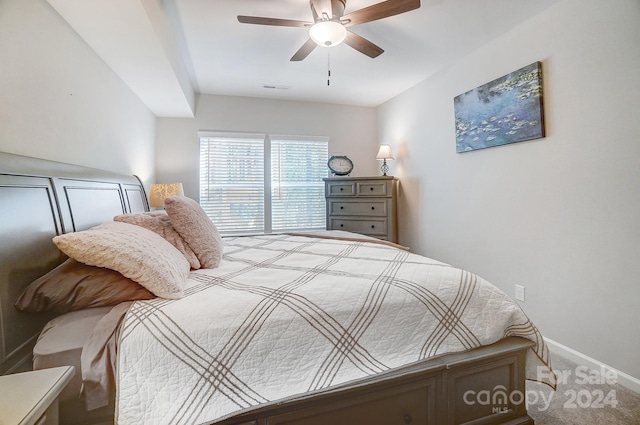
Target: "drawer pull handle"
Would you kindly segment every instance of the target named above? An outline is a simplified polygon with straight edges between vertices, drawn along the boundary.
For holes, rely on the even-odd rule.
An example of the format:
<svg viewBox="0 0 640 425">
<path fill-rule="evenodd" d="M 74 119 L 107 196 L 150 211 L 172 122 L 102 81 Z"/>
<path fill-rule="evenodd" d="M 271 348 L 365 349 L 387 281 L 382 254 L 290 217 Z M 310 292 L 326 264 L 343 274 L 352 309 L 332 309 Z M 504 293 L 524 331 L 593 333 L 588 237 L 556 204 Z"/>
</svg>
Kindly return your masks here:
<svg viewBox="0 0 640 425">
<path fill-rule="evenodd" d="M 375 227 L 375 225 L 371 225 L 371 228 L 374 229 Z"/>
<path fill-rule="evenodd" d="M 375 206 L 374 208 L 372 205 L 371 210 L 375 210 Z"/>
<path fill-rule="evenodd" d="M 342 210 L 345 208 L 342 206 L 339 208 Z"/>
<path fill-rule="evenodd" d="M 372 187 L 370 187 L 370 191 L 373 191 L 375 189 Z"/>
<path fill-rule="evenodd" d="M 341 191 L 343 191 L 345 189 L 341 187 L 340 190 Z"/>
<path fill-rule="evenodd" d="M 405 414 L 404 419 L 405 424 L 411 424 L 413 420 L 412 416 L 408 415 L 410 414 Z"/>
<path fill-rule="evenodd" d="M 344 224 L 340 224 L 340 227 L 344 227 Z"/>
</svg>

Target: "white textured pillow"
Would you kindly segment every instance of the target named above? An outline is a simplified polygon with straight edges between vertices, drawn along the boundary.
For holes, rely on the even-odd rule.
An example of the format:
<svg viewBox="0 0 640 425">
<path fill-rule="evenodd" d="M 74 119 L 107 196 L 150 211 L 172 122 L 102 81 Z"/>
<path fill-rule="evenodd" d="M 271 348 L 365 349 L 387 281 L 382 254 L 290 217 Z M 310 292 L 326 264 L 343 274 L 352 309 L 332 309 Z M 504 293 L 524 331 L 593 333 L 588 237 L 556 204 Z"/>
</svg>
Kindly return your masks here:
<svg viewBox="0 0 640 425">
<path fill-rule="evenodd" d="M 223 245 L 221 237 L 216 227 L 206 214 L 199 204 L 194 200 L 184 196 L 175 196 L 165 198 L 165 209 L 175 230 L 179 233 L 195 253 L 203 268 L 213 269 L 219 266 L 223 252 Z"/>
<path fill-rule="evenodd" d="M 119 222 L 110 222 L 92 228 L 88 230 L 60 235 L 53 238 L 54 242 L 60 250 L 70 257 L 85 264 L 108 268 L 119 272 L 126 277 L 138 283 L 157 296 L 170 299 L 177 299 L 183 297 L 183 289 L 190 270 L 190 265 L 183 255 L 173 246 L 159 235 L 142 227 L 131 224 Z"/>
<path fill-rule="evenodd" d="M 182 253 L 190 264 L 192 269 L 199 269 L 201 266 L 197 257 L 193 251 L 180 235 L 173 227 L 169 218 L 165 211 L 144 212 L 146 213 L 125 214 L 119 215 L 114 217 L 114 221 L 122 222 L 137 225 L 143 227 L 156 233 L 172 244 L 177 249 Z"/>
</svg>

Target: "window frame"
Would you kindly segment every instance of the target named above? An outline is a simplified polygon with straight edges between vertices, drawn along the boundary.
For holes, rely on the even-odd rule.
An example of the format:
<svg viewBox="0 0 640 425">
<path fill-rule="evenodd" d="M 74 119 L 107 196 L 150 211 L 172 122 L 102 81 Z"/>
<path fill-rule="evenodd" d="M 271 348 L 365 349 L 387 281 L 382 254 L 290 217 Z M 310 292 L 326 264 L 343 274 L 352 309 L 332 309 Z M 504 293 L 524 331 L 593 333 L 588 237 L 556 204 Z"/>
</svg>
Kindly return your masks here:
<svg viewBox="0 0 640 425">
<path fill-rule="evenodd" d="M 263 197 L 264 221 L 263 231 L 259 232 L 254 230 L 220 231 L 223 236 L 232 236 L 283 233 L 289 231 L 302 231 L 323 230 L 327 227 L 325 222 L 322 226 L 296 229 L 273 230 L 272 181 L 272 140 L 279 140 L 297 142 L 320 142 L 326 144 L 326 158 L 328 158 L 329 141 L 329 137 L 325 136 L 306 136 L 269 133 L 239 132 L 219 131 L 198 131 L 199 149 L 199 163 L 202 168 L 201 148 L 202 149 L 203 138 L 223 138 L 238 139 L 263 138 L 263 186 L 264 190 Z M 201 168 L 199 171 L 199 195 L 202 196 L 202 178 L 203 172 Z M 325 178 L 329 176 L 328 169 L 325 168 L 325 173 L 321 178 Z M 326 217 L 326 212 L 322 215 Z"/>
</svg>

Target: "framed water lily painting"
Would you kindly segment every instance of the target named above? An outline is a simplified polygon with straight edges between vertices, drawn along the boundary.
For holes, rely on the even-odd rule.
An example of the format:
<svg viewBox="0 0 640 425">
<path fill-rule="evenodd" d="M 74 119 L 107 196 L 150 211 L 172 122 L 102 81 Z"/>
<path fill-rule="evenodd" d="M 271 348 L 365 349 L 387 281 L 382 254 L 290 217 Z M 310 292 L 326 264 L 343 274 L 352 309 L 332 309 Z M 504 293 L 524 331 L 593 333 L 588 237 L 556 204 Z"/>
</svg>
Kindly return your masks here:
<svg viewBox="0 0 640 425">
<path fill-rule="evenodd" d="M 456 148 L 458 153 L 540 138 L 544 137 L 541 62 L 535 62 L 467 92 L 454 97 Z"/>
</svg>

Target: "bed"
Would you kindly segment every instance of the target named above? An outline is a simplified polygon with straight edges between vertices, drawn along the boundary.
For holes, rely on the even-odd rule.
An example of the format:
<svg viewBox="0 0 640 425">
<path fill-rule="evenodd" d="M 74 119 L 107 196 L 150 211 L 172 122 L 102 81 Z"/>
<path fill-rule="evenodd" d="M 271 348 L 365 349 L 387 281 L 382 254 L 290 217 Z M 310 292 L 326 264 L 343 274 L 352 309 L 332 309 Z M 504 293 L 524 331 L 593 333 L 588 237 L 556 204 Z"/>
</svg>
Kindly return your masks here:
<svg viewBox="0 0 640 425">
<path fill-rule="evenodd" d="M 344 233 L 266 235 L 223 239 L 223 259 L 214 267 L 193 268 L 193 260 L 187 260 L 187 276 L 179 292 L 160 297 L 137 292 L 132 298 L 109 306 L 82 305 L 72 312 L 47 311 L 38 313 L 18 311 L 14 305 L 34 281 L 69 263 L 52 238 L 79 236 L 122 215 L 140 216 L 150 212 L 143 186 L 136 177 L 8 154 L 0 153 L 0 310 L 1 374 L 68 363 L 76 368 L 76 377 L 60 401 L 61 423 L 90 423 L 105 419 L 119 423 L 216 423 L 228 425 L 351 423 L 386 424 L 532 424 L 524 403 L 525 379 L 538 379 L 554 386 L 547 349 L 540 333 L 511 299 L 478 276 L 389 244 Z M 93 358 L 112 366 L 114 376 L 94 375 L 101 384 L 92 397 L 89 367 Z M 78 397 L 83 386 L 84 401 Z"/>
</svg>

